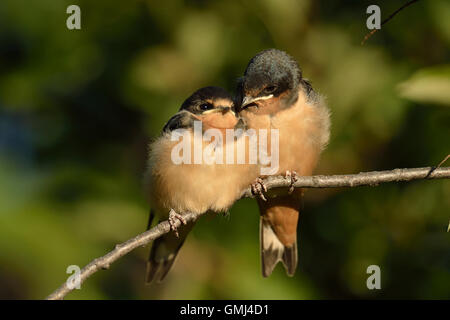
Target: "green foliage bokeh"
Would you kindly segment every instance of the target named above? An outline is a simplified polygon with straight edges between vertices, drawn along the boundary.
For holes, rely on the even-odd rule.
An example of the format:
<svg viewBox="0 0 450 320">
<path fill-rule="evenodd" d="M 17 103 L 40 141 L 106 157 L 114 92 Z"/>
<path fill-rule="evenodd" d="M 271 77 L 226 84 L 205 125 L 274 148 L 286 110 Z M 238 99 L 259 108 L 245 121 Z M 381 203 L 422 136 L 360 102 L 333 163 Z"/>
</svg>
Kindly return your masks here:
<svg viewBox="0 0 450 320">
<path fill-rule="evenodd" d="M 42 299 L 67 279 L 66 267 L 73 264 L 82 266 L 145 229 L 149 211 L 141 188 L 148 144 L 188 95 L 201 86 L 220 85 L 232 92 L 249 59 L 260 50 L 273 47 L 285 50 L 298 60 L 304 74 L 327 100 L 332 114 L 332 134 L 329 146 L 323 154 L 317 173 L 332 174 L 435 165 L 450 152 L 450 3 L 444 0 L 420 1 L 404 10 L 372 37 L 363 47 L 360 43 L 366 33 L 366 6 L 378 3 L 384 18 L 402 4 L 397 1 L 315 1 L 311 0 L 169 1 L 133 0 L 126 1 L 4 0 L 0 1 L 0 299 Z M 446 231 L 450 209 L 450 185 L 448 181 L 421 181 L 409 183 L 347 189 L 308 191 L 299 226 L 299 267 L 294 278 L 287 277 L 280 265 L 269 279 L 262 279 L 259 262 L 258 213 L 254 200 L 240 200 L 226 217 L 203 218 L 189 237 L 165 283 L 145 287 L 144 272 L 148 248 L 140 249 L 114 263 L 108 271 L 99 272 L 67 297 L 78 299 L 299 299 L 338 298 L 450 298 L 450 239 Z M 66 29 L 66 7 L 78 3 L 82 13 L 82 30 Z M 367 290 L 367 266 L 377 264 L 382 270 L 382 290 Z"/>
</svg>

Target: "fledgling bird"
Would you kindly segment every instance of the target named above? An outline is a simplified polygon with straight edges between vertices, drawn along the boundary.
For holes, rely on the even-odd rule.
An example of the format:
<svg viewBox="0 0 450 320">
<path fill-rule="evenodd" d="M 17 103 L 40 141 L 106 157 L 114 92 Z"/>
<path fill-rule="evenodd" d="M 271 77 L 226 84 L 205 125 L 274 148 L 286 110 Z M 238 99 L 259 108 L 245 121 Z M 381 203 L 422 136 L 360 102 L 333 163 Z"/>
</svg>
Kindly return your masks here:
<svg viewBox="0 0 450 320">
<path fill-rule="evenodd" d="M 238 82 L 238 98 L 240 102 L 239 113 L 245 120 L 250 129 L 279 129 L 279 169 L 274 175 L 286 174 L 290 178 L 292 183 L 288 193 L 275 189 L 270 190 L 267 202 L 262 198 L 257 199 L 260 210 L 260 242 L 262 269 L 263 277 L 269 276 L 278 262 L 282 261 L 288 275 L 293 276 L 295 272 L 298 260 L 297 245 L 297 224 L 302 202 L 303 190 L 291 188 L 298 174 L 303 176 L 312 174 L 319 159 L 319 155 L 328 142 L 330 125 L 329 112 L 322 97 L 314 92 L 310 83 L 302 77 L 302 73 L 297 63 L 291 56 L 284 52 L 276 49 L 269 49 L 259 53 L 250 60 L 243 77 Z"/>
<path fill-rule="evenodd" d="M 191 212 L 199 215 L 208 212 L 226 212 L 240 196 L 242 191 L 250 185 L 258 176 L 258 169 L 256 165 L 231 164 L 224 160 L 232 148 L 234 157 L 237 157 L 237 145 L 240 139 L 248 139 L 244 134 L 240 134 L 238 129 L 245 130 L 244 122 L 235 115 L 233 98 L 225 89 L 218 87 L 206 87 L 198 90 L 185 100 L 178 113 L 173 116 L 164 127 L 161 135 L 151 144 L 146 177 L 146 184 L 152 209 L 160 221 L 169 219 L 171 223 L 178 218 L 185 224 L 153 242 L 147 266 L 146 282 L 149 283 L 155 280 L 159 282 L 164 279 L 173 264 L 178 252 L 195 222 L 184 223 L 182 213 Z M 222 149 L 223 164 L 218 161 L 208 164 L 204 161 L 200 163 L 194 163 L 194 143 L 199 143 L 202 153 L 211 142 L 206 141 L 194 133 L 194 121 L 201 121 L 203 131 L 210 129 L 218 129 L 225 138 L 227 129 L 235 129 L 237 134 L 231 141 L 226 140 Z M 172 156 L 173 148 L 180 142 L 171 140 L 172 133 L 178 129 L 186 129 L 189 137 L 188 142 L 191 149 L 188 163 L 174 163 Z M 151 213 L 149 224 L 149 228 L 153 218 Z M 220 152 L 216 147 L 212 153 Z"/>
</svg>

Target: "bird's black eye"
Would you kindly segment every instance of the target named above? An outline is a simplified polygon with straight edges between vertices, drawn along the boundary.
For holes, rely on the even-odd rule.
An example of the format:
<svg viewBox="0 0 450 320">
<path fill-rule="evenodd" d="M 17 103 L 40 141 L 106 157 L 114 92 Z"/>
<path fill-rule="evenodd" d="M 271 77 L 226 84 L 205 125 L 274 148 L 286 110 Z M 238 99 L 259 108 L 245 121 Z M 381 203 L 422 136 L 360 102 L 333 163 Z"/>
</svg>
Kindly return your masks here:
<svg viewBox="0 0 450 320">
<path fill-rule="evenodd" d="M 269 85 L 271 86 L 267 86 L 264 90 L 265 93 L 270 94 L 276 91 L 277 87 L 276 85 Z"/>
<path fill-rule="evenodd" d="M 204 103 L 200 105 L 200 110 L 204 111 L 213 109 L 215 107 L 210 103 Z"/>
</svg>

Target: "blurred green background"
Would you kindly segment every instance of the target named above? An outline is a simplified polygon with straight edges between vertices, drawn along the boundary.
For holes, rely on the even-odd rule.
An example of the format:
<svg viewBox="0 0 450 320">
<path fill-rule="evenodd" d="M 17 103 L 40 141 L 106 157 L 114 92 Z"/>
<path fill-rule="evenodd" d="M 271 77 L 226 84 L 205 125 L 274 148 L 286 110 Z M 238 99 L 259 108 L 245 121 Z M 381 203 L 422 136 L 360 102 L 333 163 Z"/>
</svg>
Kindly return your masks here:
<svg viewBox="0 0 450 320">
<path fill-rule="evenodd" d="M 144 199 L 142 184 L 148 142 L 159 133 L 166 120 L 177 111 L 183 100 L 200 86 L 217 85 L 233 90 L 249 59 L 259 51 L 273 46 L 293 54 L 317 91 L 325 95 L 332 113 L 332 136 L 316 173 L 331 174 L 435 165 L 450 152 L 450 2 L 445 0 L 422 0 L 403 10 L 362 46 L 360 42 L 366 33 L 367 5 L 379 4 L 383 19 L 407 1 L 307 1 L 287 0 L 195 1 L 105 0 L 87 1 L 50 0 L 0 0 L 0 299 L 43 299 L 67 279 L 66 267 L 73 264 L 82 266 L 111 250 L 113 246 L 145 230 L 149 209 Z M 203 217 L 188 239 L 164 284 L 144 286 L 144 269 L 149 247 L 138 249 L 87 280 L 80 289 L 66 296 L 71 299 L 204 299 L 435 298 L 450 299 L 450 234 L 445 232 L 450 218 L 450 182 L 435 180 L 348 189 L 311 190 L 306 193 L 306 201 L 299 227 L 299 267 L 294 278 L 287 277 L 280 265 L 268 280 L 261 277 L 259 258 L 258 212 L 254 200 L 239 200 L 228 217 Z M 66 7 L 72 3 L 81 6 L 82 30 L 66 29 Z M 382 290 L 366 289 L 367 267 L 372 264 L 380 265 Z"/>
</svg>

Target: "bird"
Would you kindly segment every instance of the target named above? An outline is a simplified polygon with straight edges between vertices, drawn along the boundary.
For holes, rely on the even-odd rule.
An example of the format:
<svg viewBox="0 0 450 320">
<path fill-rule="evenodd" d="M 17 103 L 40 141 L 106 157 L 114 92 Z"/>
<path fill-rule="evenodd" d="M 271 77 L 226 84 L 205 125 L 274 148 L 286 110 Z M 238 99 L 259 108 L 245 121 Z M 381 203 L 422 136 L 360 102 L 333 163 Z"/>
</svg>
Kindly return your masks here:
<svg viewBox="0 0 450 320">
<path fill-rule="evenodd" d="M 249 139 L 245 134 L 245 123 L 236 116 L 233 97 L 224 88 L 211 86 L 202 88 L 196 91 L 183 102 L 179 110 L 165 125 L 160 136 L 150 144 L 148 162 L 145 177 L 145 182 L 151 209 L 148 227 L 149 229 L 155 215 L 160 221 L 168 220 L 173 231 L 155 240 L 151 248 L 147 264 L 146 281 L 147 285 L 153 281 L 160 282 L 164 279 L 172 266 L 179 251 L 195 222 L 186 222 L 183 217 L 183 213 L 189 212 L 198 215 L 210 212 L 217 213 L 225 213 L 240 196 L 242 192 L 257 178 L 259 173 L 257 164 L 238 164 L 236 159 L 238 155 L 238 142 Z M 234 136 L 231 141 L 226 140 L 221 154 L 224 160 L 232 151 L 233 161 L 200 162 L 195 164 L 195 143 L 199 143 L 202 154 L 211 143 L 198 137 L 195 132 L 196 123 L 201 123 L 202 133 L 206 133 L 210 129 L 215 129 L 225 137 L 228 130 L 233 129 Z M 184 151 L 188 154 L 186 163 L 177 163 L 173 161 L 173 150 L 179 142 L 173 141 L 172 136 L 178 129 L 187 134 L 188 148 Z M 219 150 L 220 144 L 210 149 L 212 156 L 220 155 Z M 178 230 L 174 226 L 175 219 L 179 219 L 182 223 Z M 244 157 L 248 156 L 248 147 L 246 147 Z"/>
<path fill-rule="evenodd" d="M 296 60 L 284 51 L 276 49 L 267 49 L 256 54 L 249 62 L 242 77 L 238 79 L 236 99 L 238 113 L 246 122 L 249 129 L 278 129 L 279 141 L 279 163 L 278 170 L 272 175 L 284 175 L 291 180 L 291 184 L 288 191 L 279 188 L 270 190 L 266 197 L 263 196 L 264 185 L 253 189 L 262 196 L 257 198 L 260 215 L 260 243 L 262 275 L 267 278 L 273 271 L 277 263 L 281 261 L 288 276 L 294 276 L 298 263 L 297 240 L 297 225 L 302 204 L 303 190 L 299 188 L 294 190 L 293 186 L 299 175 L 304 176 L 311 175 L 316 167 L 321 153 L 328 143 L 330 134 L 330 113 L 323 97 L 314 91 L 309 80 L 303 78 L 302 72 Z M 258 182 L 263 185 L 262 180 Z"/>
</svg>

